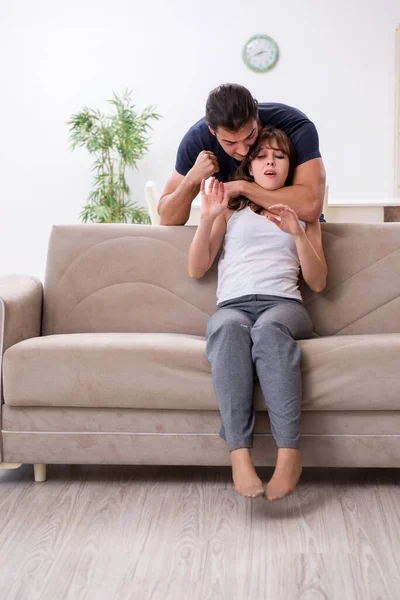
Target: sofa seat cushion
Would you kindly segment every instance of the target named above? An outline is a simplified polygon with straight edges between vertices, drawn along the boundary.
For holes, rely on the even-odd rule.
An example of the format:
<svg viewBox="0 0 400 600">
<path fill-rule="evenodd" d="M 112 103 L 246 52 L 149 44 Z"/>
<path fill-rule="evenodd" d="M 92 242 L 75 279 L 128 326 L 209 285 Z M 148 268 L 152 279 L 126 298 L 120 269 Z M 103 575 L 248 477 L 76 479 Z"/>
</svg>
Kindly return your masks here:
<svg viewBox="0 0 400 600">
<path fill-rule="evenodd" d="M 28 339 L 9 348 L 4 355 L 3 373 L 4 401 L 11 406 L 94 407 L 166 409 L 218 410 L 207 356 L 204 337 L 184 334 L 140 333 L 87 333 L 54 335 Z M 400 410 L 400 333 L 325 337 L 299 341 L 302 352 L 303 410 Z M 257 381 L 255 388 L 255 405 L 257 409 L 265 409 L 261 392 Z"/>
<path fill-rule="evenodd" d="M 144 408 L 196 408 L 205 401 L 208 407 L 216 408 L 209 364 L 205 352 L 205 341 L 203 337 L 183 334 L 133 333 L 87 333 L 53 335 L 33 338 L 10 348 L 4 355 L 4 403 L 16 406 L 54 406 Z"/>
</svg>

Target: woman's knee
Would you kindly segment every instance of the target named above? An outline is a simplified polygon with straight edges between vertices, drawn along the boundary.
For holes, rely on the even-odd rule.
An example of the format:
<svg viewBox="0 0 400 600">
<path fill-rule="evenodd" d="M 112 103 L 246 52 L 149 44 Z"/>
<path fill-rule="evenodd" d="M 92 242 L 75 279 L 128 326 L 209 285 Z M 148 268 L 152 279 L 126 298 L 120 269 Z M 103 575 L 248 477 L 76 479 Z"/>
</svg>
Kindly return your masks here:
<svg viewBox="0 0 400 600">
<path fill-rule="evenodd" d="M 274 318 L 270 320 L 260 321 L 256 322 L 251 332 L 253 341 L 263 339 L 279 339 L 290 338 L 293 340 L 306 339 L 312 337 L 313 332 L 313 328 L 311 320 L 308 315 L 293 315 L 293 319 L 284 319 Z"/>
<path fill-rule="evenodd" d="M 248 335 L 250 330 L 250 325 L 243 317 L 243 316 L 232 311 L 218 311 L 209 319 L 206 330 L 206 337 L 208 338 L 217 333 L 224 333 L 228 334 L 238 332 L 242 333 L 244 329 Z"/>
<path fill-rule="evenodd" d="M 251 332 L 251 336 L 254 343 L 255 343 L 261 340 L 265 340 L 286 337 L 293 338 L 292 332 L 288 326 L 278 320 L 275 319 L 270 321 L 266 321 L 263 323 L 258 323 L 252 328 Z"/>
</svg>

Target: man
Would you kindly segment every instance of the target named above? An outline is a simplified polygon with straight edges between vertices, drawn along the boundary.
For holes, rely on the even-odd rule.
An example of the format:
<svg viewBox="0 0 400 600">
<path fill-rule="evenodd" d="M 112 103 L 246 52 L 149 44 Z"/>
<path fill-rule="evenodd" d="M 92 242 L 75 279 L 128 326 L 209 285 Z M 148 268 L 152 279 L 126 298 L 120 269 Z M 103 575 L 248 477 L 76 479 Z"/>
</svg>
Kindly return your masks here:
<svg viewBox="0 0 400 600">
<path fill-rule="evenodd" d="M 300 219 L 310 222 L 320 218 L 326 182 L 325 170 L 319 150 L 318 134 L 314 125 L 301 111 L 287 105 L 274 103 L 258 103 L 247 89 L 237 84 L 224 84 L 210 92 L 206 106 L 206 116 L 191 127 L 182 140 L 178 149 L 175 170 L 167 182 L 158 205 L 161 225 L 184 225 L 189 218 L 192 200 L 199 194 L 201 181 L 213 175 L 220 181 L 227 182 L 225 187 L 231 199 L 243 194 L 256 204 L 266 209 L 274 204 L 283 203 L 294 209 Z M 276 191 L 270 192 L 251 182 L 229 180 L 256 140 L 258 132 L 265 125 L 271 125 L 284 131 L 291 138 L 296 154 L 296 166 L 291 184 Z"/>
</svg>

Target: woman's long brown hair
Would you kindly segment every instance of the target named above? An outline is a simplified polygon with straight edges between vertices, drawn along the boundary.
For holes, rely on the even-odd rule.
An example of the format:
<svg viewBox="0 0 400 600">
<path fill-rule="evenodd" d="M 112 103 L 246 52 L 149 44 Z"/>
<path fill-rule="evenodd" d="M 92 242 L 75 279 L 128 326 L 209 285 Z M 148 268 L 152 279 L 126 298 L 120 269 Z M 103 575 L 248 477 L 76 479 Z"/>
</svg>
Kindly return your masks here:
<svg viewBox="0 0 400 600">
<path fill-rule="evenodd" d="M 250 174 L 250 169 L 251 163 L 258 154 L 261 148 L 266 145 L 279 150 L 289 157 L 289 170 L 285 185 L 292 179 L 295 166 L 295 154 L 293 146 L 288 136 L 283 131 L 272 126 L 266 126 L 261 131 L 256 142 L 250 149 L 248 154 L 230 180 L 245 180 L 250 182 L 254 182 L 254 178 Z M 255 212 L 259 212 L 263 209 L 252 203 L 246 196 L 240 196 L 229 200 L 228 208 L 232 210 L 239 211 L 252 204 L 255 208 Z"/>
</svg>

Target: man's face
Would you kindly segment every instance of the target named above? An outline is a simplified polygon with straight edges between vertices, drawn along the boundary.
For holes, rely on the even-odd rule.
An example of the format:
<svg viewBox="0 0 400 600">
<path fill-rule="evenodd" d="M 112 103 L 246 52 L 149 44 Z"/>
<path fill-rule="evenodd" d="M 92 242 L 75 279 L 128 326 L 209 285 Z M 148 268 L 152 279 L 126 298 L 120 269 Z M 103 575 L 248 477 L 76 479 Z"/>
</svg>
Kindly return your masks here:
<svg viewBox="0 0 400 600">
<path fill-rule="evenodd" d="M 248 153 L 250 148 L 256 142 L 258 131 L 258 125 L 256 120 L 252 120 L 247 123 L 237 132 L 233 132 L 220 127 L 215 131 L 209 127 L 212 134 L 216 136 L 217 140 L 227 154 L 231 156 L 238 161 L 242 161 Z"/>
</svg>

